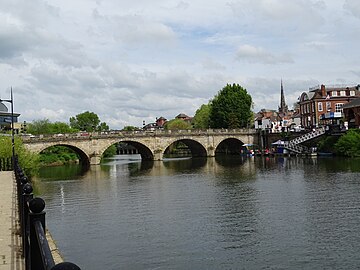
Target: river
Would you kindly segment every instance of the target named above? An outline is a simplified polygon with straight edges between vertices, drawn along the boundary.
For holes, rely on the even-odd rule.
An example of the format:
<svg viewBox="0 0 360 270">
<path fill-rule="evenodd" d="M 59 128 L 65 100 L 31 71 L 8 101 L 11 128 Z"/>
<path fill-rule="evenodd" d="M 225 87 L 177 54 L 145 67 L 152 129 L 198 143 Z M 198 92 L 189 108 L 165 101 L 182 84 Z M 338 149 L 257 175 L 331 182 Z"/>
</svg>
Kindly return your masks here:
<svg viewBox="0 0 360 270">
<path fill-rule="evenodd" d="M 246 158 L 234 157 L 199 159 L 182 159 L 151 162 L 142 162 L 137 155 L 116 156 L 99 166 L 94 166 L 85 172 L 77 165 L 42 169 L 39 177 L 35 183 L 36 193 L 46 200 L 47 225 L 65 259 L 77 263 L 83 270 L 154 269 L 356 269 L 360 264 L 360 160 L 335 158 L 259 157 Z"/>
</svg>

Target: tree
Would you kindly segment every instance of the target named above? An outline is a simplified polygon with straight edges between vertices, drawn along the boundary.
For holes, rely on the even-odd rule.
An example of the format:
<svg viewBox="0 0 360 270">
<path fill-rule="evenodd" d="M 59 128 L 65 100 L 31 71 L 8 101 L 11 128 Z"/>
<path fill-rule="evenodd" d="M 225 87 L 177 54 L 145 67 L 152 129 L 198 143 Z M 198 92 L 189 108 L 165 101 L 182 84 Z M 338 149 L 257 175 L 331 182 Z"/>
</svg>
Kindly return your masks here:
<svg viewBox="0 0 360 270">
<path fill-rule="evenodd" d="M 35 120 L 32 122 L 28 124 L 27 133 L 32 134 L 50 134 L 67 133 L 71 133 L 76 132 L 79 130 L 75 130 L 70 127 L 67 123 L 62 122 L 58 122 L 52 123 L 47 119 L 43 119 L 39 120 Z"/>
<path fill-rule="evenodd" d="M 49 120 L 47 119 L 42 119 L 40 120 L 35 120 L 30 123 L 28 123 L 27 132 L 31 134 L 50 134 L 51 132 L 51 124 Z"/>
<path fill-rule="evenodd" d="M 341 136 L 335 145 L 335 148 L 338 153 L 346 156 L 353 157 L 359 157 L 360 155 L 360 131 L 357 129 L 350 129 L 345 135 Z"/>
<path fill-rule="evenodd" d="M 78 131 L 79 130 L 73 129 L 69 126 L 69 124 L 62 122 L 54 122 L 56 123 L 51 123 L 50 128 L 52 134 L 65 133 L 73 133 Z"/>
<path fill-rule="evenodd" d="M 135 126 L 124 126 L 123 131 L 133 131 L 137 129 Z"/>
<path fill-rule="evenodd" d="M 115 144 L 113 145 L 112 145 L 105 150 L 103 154 L 103 158 L 111 157 L 117 154 L 117 148 Z"/>
<path fill-rule="evenodd" d="M 104 122 L 100 123 L 101 124 L 97 127 L 97 131 L 109 131 L 109 126 Z"/>
<path fill-rule="evenodd" d="M 242 87 L 238 84 L 232 84 L 234 85 L 227 84 L 214 98 L 211 103 L 210 116 L 210 126 L 213 128 L 240 128 L 247 127 L 250 122 L 252 115 L 252 97 L 248 94 L 246 89 Z"/>
<path fill-rule="evenodd" d="M 18 157 L 19 163 L 21 167 L 24 171 L 27 176 L 29 177 L 33 176 L 37 172 L 39 165 L 39 155 L 37 154 L 32 153 L 25 148 L 23 144 L 21 139 L 19 137 L 15 137 L 15 153 Z M 12 141 L 11 137 L 7 136 L 0 136 L 0 158 L 11 158 L 12 156 Z"/>
<path fill-rule="evenodd" d="M 191 124 L 181 119 L 174 119 L 167 122 L 166 123 L 164 127 L 165 129 L 170 130 L 179 130 L 190 129 L 192 128 Z"/>
<path fill-rule="evenodd" d="M 105 123 L 101 123 L 101 126 L 100 124 L 100 120 L 97 114 L 87 111 L 77 115 L 74 117 L 70 117 L 70 124 L 71 128 L 76 129 L 83 131 L 92 132 L 96 130 L 101 132 L 101 128 L 109 127 Z"/>
<path fill-rule="evenodd" d="M 199 129 L 205 129 L 209 128 L 209 121 L 211 106 L 210 102 L 209 104 L 203 104 L 196 112 L 194 117 L 192 121 L 194 128 Z"/>
</svg>

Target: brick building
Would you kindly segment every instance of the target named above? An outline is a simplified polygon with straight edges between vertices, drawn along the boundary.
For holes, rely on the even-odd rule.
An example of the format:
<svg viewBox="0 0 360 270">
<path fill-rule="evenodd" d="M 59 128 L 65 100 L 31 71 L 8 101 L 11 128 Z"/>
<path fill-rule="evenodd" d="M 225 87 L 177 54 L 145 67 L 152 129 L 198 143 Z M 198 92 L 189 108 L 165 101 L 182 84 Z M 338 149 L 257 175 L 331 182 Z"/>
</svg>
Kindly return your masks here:
<svg viewBox="0 0 360 270">
<path fill-rule="evenodd" d="M 308 92 L 303 92 L 299 98 L 300 116 L 302 126 L 308 128 L 328 124 L 340 124 L 343 120 L 343 106 L 353 100 L 359 97 L 360 95 L 359 91 L 360 85 L 348 87 L 344 86 L 327 87 L 324 85 L 310 88 Z"/>
<path fill-rule="evenodd" d="M 345 120 L 346 121 L 348 122 L 348 127 L 351 128 L 359 128 L 360 126 L 360 98 L 356 98 L 358 99 L 355 99 L 345 105 L 344 105 L 343 109 Z"/>
</svg>

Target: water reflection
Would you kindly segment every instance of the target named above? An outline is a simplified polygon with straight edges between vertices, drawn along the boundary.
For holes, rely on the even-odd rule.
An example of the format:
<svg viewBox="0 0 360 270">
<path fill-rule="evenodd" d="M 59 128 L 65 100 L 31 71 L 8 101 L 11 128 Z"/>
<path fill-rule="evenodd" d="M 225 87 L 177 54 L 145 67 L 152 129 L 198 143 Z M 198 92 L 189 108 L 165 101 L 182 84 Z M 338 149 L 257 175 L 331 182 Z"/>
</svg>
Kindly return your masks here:
<svg viewBox="0 0 360 270">
<path fill-rule="evenodd" d="M 354 269 L 358 264 L 359 247 L 357 234 L 360 228 L 360 175 L 355 164 L 360 160 L 302 158 L 294 157 L 266 157 L 240 158 L 219 157 L 204 159 L 181 159 L 150 162 L 143 162 L 136 156 L 115 156 L 99 166 L 93 166 L 85 173 L 80 170 L 67 171 L 63 179 L 56 176 L 53 182 L 47 173 L 35 183 L 47 203 L 48 225 L 66 259 L 78 263 L 84 269 L 204 269 L 323 269 L 334 268 Z"/>
</svg>

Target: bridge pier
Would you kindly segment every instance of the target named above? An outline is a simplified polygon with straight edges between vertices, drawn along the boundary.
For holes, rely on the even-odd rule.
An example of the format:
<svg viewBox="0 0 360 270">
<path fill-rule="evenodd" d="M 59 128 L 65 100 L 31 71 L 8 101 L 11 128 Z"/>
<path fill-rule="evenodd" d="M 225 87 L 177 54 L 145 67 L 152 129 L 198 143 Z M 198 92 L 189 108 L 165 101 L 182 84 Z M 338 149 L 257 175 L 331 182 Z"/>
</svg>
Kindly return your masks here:
<svg viewBox="0 0 360 270">
<path fill-rule="evenodd" d="M 161 152 L 155 152 L 153 157 L 155 158 L 152 158 L 156 161 L 160 161 L 163 160 L 163 153 Z"/>
<path fill-rule="evenodd" d="M 207 157 L 214 157 L 215 155 L 215 151 L 213 147 L 209 147 L 207 150 Z"/>
<path fill-rule="evenodd" d="M 95 154 L 91 156 L 90 157 L 90 165 L 99 165 L 101 161 L 101 155 Z"/>
</svg>

